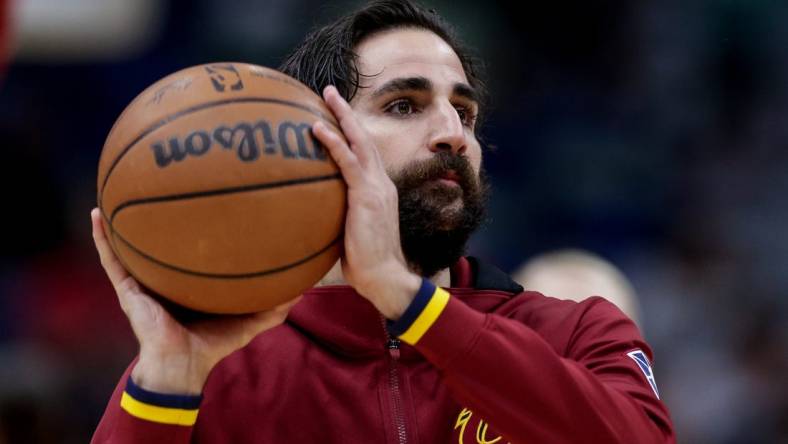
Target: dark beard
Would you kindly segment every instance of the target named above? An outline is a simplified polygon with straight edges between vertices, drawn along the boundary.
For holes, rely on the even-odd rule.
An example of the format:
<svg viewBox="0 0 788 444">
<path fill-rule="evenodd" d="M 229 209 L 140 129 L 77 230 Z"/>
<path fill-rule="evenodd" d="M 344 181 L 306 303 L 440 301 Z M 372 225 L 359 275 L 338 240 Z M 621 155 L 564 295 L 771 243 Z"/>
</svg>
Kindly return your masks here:
<svg viewBox="0 0 788 444">
<path fill-rule="evenodd" d="M 482 170 L 477 177 L 467 158 L 442 151 L 429 160 L 411 163 L 392 179 L 398 190 L 401 245 L 406 259 L 411 267 L 422 276 L 432 277 L 439 271 L 452 265 L 464 254 L 469 237 L 481 224 L 485 217 L 485 208 L 489 190 L 487 178 Z M 447 175 L 452 170 L 460 187 L 449 186 L 434 181 Z M 457 209 L 449 208 L 460 198 L 463 204 Z"/>
</svg>

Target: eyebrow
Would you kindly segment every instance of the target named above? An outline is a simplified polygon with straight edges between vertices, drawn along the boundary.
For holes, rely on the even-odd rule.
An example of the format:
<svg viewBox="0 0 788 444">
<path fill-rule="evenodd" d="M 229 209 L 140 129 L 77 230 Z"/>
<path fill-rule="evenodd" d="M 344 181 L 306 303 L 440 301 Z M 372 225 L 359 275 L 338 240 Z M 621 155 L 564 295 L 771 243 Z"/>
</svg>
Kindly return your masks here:
<svg viewBox="0 0 788 444">
<path fill-rule="evenodd" d="M 371 94 L 371 99 L 376 99 L 384 95 L 397 92 L 412 91 L 428 91 L 432 89 L 432 82 L 428 79 L 424 77 L 409 77 L 405 78 L 395 78 L 385 83 Z"/>
<path fill-rule="evenodd" d="M 385 95 L 393 93 L 409 91 L 415 91 L 426 92 L 432 90 L 433 86 L 432 82 L 425 77 L 415 76 L 416 77 L 395 78 L 385 83 L 370 95 L 373 100 Z M 459 96 L 477 103 L 479 103 L 479 95 L 476 89 L 471 86 L 464 83 L 456 83 L 453 87 L 453 95 Z"/>
<path fill-rule="evenodd" d="M 453 95 L 459 96 L 476 103 L 480 103 L 480 95 L 476 89 L 469 85 L 462 83 L 455 83 L 453 90 Z"/>
</svg>

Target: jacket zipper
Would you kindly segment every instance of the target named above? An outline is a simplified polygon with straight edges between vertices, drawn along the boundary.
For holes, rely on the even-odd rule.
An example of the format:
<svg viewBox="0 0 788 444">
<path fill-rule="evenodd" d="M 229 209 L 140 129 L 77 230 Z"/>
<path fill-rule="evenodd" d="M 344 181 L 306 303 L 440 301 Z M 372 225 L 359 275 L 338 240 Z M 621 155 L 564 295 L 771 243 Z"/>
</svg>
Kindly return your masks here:
<svg viewBox="0 0 788 444">
<path fill-rule="evenodd" d="M 398 361 L 400 357 L 400 340 L 389 336 L 388 331 L 385 324 L 386 320 L 382 318 L 386 342 L 386 347 L 389 353 L 390 360 L 389 373 L 389 386 L 391 399 L 393 400 L 394 412 L 394 421 L 397 433 L 399 444 L 407 444 L 407 435 L 404 417 L 402 397 L 400 389 L 398 365 Z"/>
</svg>

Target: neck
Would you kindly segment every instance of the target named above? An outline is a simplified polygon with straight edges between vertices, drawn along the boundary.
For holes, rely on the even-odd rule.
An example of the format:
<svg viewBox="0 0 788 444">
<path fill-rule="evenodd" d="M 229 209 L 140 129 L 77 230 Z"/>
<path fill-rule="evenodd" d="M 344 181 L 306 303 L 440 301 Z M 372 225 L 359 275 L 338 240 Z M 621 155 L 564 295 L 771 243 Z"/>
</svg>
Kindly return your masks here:
<svg viewBox="0 0 788 444">
<path fill-rule="evenodd" d="M 348 285 L 347 281 L 345 280 L 342 272 L 341 261 L 337 261 L 329 271 L 315 286 L 342 285 Z M 449 287 L 451 284 L 450 268 L 445 268 L 429 278 L 432 283 L 440 287 Z"/>
</svg>

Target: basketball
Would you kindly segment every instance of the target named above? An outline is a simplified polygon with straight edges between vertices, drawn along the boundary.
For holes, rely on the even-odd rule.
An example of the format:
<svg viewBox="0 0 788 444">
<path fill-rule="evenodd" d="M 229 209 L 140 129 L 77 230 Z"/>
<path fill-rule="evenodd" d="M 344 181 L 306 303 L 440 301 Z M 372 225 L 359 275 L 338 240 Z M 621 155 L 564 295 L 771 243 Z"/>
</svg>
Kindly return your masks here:
<svg viewBox="0 0 788 444">
<path fill-rule="evenodd" d="M 335 163 L 311 133 L 311 124 L 319 119 L 339 133 L 336 121 L 320 97 L 298 81 L 273 69 L 242 63 L 216 63 L 190 67 L 165 77 L 147 88 L 128 105 L 110 131 L 101 154 L 97 177 L 98 199 L 105 231 L 115 253 L 132 276 L 150 290 L 179 305 L 202 312 L 228 314 L 250 313 L 265 310 L 297 297 L 323 277 L 339 257 L 346 207 L 346 186 Z"/>
</svg>

